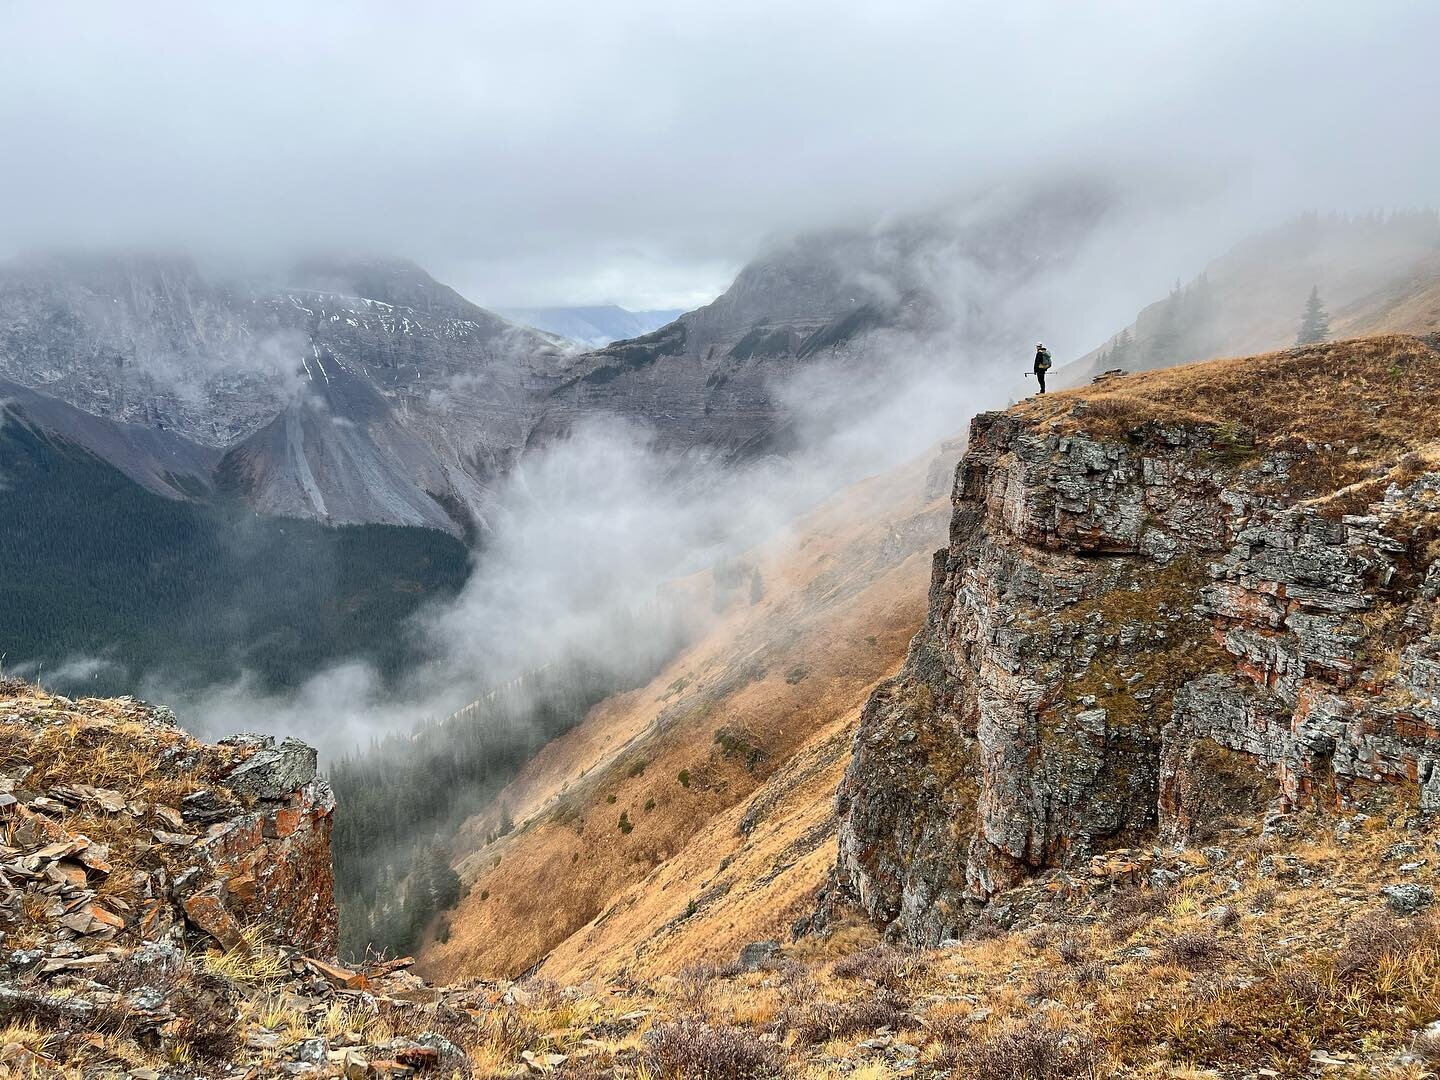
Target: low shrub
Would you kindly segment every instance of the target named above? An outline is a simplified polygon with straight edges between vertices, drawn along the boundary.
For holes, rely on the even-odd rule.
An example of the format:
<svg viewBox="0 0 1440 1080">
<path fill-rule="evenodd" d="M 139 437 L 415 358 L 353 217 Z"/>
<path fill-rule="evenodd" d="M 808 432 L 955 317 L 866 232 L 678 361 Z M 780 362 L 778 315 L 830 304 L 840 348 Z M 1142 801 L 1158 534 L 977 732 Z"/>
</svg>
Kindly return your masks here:
<svg viewBox="0 0 1440 1080">
<path fill-rule="evenodd" d="M 685 1011 L 695 1012 L 703 1011 L 708 1003 L 712 985 L 717 980 L 723 977 L 720 969 L 716 964 L 696 962 L 687 965 L 677 973 L 674 994 L 678 1002 Z"/>
<path fill-rule="evenodd" d="M 1086 956 L 1086 944 L 1084 938 L 1072 931 L 1066 930 L 1060 937 L 1057 943 L 1057 952 L 1062 962 L 1067 965 L 1074 965 L 1080 963 Z"/>
<path fill-rule="evenodd" d="M 1124 942 L 1168 909 L 1171 898 L 1167 890 L 1141 888 L 1116 894 L 1110 902 L 1106 928 L 1111 939 L 1116 942 Z"/>
<path fill-rule="evenodd" d="M 711 1025 L 695 1019 L 683 1019 L 655 1026 L 646 1036 L 649 1067 L 663 1080 L 762 1080 L 785 1075 L 786 1055 L 776 1043 L 746 1029 Z"/>
<path fill-rule="evenodd" d="M 834 965 L 833 973 L 840 978 L 865 980 L 883 988 L 895 991 L 907 990 L 916 979 L 923 979 L 929 972 L 928 962 L 918 950 L 879 945 L 841 959 Z"/>
<path fill-rule="evenodd" d="M 1377 969 L 1385 960 L 1404 956 L 1435 940 L 1437 926 L 1432 918 L 1403 918 L 1387 908 L 1369 910 L 1352 920 L 1336 958 L 1335 972 L 1342 978 Z"/>
<path fill-rule="evenodd" d="M 990 1037 L 958 1047 L 954 1053 L 954 1063 L 959 1075 L 981 1077 L 991 1080 L 1073 1080 L 1097 1075 L 1103 1061 L 1103 1054 L 1096 1040 L 1087 1032 L 1037 1017 L 1009 1025 Z"/>
<path fill-rule="evenodd" d="M 1193 970 L 1204 968 L 1217 960 L 1224 951 L 1216 935 L 1210 931 L 1197 930 L 1177 932 L 1160 944 L 1159 955 L 1163 962 Z"/>
<path fill-rule="evenodd" d="M 801 1043 L 814 1044 L 860 1032 L 870 1032 L 882 1027 L 897 1029 L 911 1018 L 907 1012 L 885 1001 L 873 1000 L 849 1003 L 817 1003 L 791 1011 L 782 1016 L 782 1025 L 794 1033 Z"/>
</svg>

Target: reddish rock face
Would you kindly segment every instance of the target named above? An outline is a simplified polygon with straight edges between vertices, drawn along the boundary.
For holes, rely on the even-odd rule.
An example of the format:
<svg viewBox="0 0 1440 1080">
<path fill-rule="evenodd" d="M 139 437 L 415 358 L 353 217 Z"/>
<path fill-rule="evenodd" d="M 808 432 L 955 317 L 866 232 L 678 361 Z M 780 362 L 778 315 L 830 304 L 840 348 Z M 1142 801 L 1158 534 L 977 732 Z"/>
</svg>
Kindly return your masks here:
<svg viewBox="0 0 1440 1080">
<path fill-rule="evenodd" d="M 282 762 L 287 782 L 300 781 L 300 786 L 286 792 L 268 776 L 258 776 L 252 760 L 268 753 L 264 745 L 230 774 L 246 777 L 241 791 L 258 787 L 267 793 L 284 792 L 277 798 L 253 797 L 245 814 L 210 826 L 209 834 L 194 847 L 202 872 L 195 878 L 197 891 L 210 890 L 239 921 L 257 921 L 273 926 L 282 937 L 302 950 L 317 955 L 334 955 L 337 945 L 337 919 L 330 842 L 335 800 L 328 783 L 314 774 L 314 751 L 309 751 L 309 768 L 295 773 L 290 762 Z"/>
<path fill-rule="evenodd" d="M 1153 427 L 1108 440 L 1038 430 L 1012 414 L 987 414 L 973 421 L 969 448 L 958 467 L 949 547 L 936 555 L 929 617 L 900 676 L 878 689 L 862 716 L 851 764 L 840 791 L 840 889 L 897 937 L 929 944 L 961 931 L 981 903 L 1041 868 L 1079 864 L 1098 851 L 1213 830 L 1224 816 L 1284 812 L 1318 801 L 1346 803 L 1359 782 L 1407 784 L 1422 811 L 1440 810 L 1440 566 L 1429 543 L 1440 508 L 1440 472 L 1399 474 L 1365 515 L 1322 515 L 1311 492 L 1295 494 L 1288 478 L 1304 454 L 1277 452 L 1236 457 L 1233 433 L 1204 425 Z"/>
</svg>

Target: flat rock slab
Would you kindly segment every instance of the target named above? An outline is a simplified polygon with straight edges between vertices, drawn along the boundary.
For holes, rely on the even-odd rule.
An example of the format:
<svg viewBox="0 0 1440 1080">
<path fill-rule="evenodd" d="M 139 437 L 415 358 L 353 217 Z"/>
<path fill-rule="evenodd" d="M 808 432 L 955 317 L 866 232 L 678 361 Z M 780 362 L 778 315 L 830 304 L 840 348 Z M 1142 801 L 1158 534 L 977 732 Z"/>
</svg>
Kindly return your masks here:
<svg viewBox="0 0 1440 1080">
<path fill-rule="evenodd" d="M 287 738 L 276 746 L 260 749 L 233 770 L 224 782 L 235 793 L 267 800 L 282 799 L 312 781 L 317 773 L 317 751 L 299 740 Z"/>
</svg>

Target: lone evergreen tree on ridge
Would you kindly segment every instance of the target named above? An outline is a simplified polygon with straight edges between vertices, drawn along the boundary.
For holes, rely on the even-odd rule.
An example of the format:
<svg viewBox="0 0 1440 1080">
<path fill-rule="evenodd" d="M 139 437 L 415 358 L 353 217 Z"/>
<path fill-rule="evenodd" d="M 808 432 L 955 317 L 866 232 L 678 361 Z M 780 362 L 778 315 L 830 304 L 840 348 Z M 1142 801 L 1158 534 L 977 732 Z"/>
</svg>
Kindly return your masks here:
<svg viewBox="0 0 1440 1080">
<path fill-rule="evenodd" d="M 1329 317 L 1318 294 L 1318 286 L 1314 286 L 1308 299 L 1302 317 L 1296 341 L 1297 346 L 1323 342 L 1329 338 Z"/>
</svg>

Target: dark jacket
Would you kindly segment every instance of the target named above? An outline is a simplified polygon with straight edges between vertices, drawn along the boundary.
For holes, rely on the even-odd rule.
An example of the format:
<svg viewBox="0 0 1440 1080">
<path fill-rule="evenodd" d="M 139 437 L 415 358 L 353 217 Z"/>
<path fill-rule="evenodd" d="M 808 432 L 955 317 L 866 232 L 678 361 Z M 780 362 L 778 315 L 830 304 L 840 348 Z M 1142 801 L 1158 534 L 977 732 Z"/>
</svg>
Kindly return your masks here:
<svg viewBox="0 0 1440 1080">
<path fill-rule="evenodd" d="M 1037 349 L 1034 364 L 1034 371 L 1038 373 L 1048 371 L 1052 365 L 1051 356 L 1047 349 L 1042 347 Z"/>
</svg>

